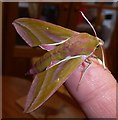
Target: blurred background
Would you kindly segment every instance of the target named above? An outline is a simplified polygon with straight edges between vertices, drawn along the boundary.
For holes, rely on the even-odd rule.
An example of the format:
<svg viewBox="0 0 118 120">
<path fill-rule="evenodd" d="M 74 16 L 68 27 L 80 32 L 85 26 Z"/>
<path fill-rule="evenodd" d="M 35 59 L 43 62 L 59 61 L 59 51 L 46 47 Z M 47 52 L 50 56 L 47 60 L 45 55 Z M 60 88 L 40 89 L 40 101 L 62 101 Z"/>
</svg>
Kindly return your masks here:
<svg viewBox="0 0 118 120">
<path fill-rule="evenodd" d="M 12 25 L 12 23 L 16 18 L 27 17 L 35 18 L 50 22 L 79 32 L 87 32 L 90 34 L 94 35 L 93 31 L 92 31 L 90 26 L 84 19 L 81 15 L 79 11 L 81 10 L 86 16 L 96 29 L 98 37 L 102 39 L 105 43 L 104 47 L 105 53 L 105 58 L 107 66 L 116 79 L 118 79 L 118 54 L 117 56 L 118 48 L 118 41 L 116 35 L 117 33 L 118 35 L 118 8 L 117 3 L 109 2 L 101 2 L 103 3 L 97 2 L 98 3 L 92 2 L 61 2 L 57 3 L 53 2 L 49 3 L 40 2 L 38 3 L 18 2 L 16 3 L 2 3 L 2 72 L 3 76 L 12 76 L 20 78 L 24 78 L 30 81 L 31 81 L 32 78 L 28 76 L 25 76 L 25 74 L 30 67 L 32 66 L 33 58 L 38 56 L 40 56 L 47 52 L 45 51 L 40 48 L 30 48 L 19 36 L 16 32 Z"/>
<path fill-rule="evenodd" d="M 104 42 L 105 40 L 105 48 L 107 65 L 116 79 L 118 78 L 117 74 L 118 68 L 118 61 L 117 63 L 118 58 L 116 53 L 117 49 L 117 41 L 115 35 L 118 31 L 116 30 L 118 29 L 117 24 L 117 9 L 118 11 L 117 3 L 111 3 L 113 2 L 107 3 L 108 2 L 102 3 L 91 3 L 93 2 L 87 3 L 67 3 L 69 2 L 63 3 L 28 3 L 22 2 L 20 3 L 3 3 L 3 47 L 3 75 L 11 75 L 19 77 L 25 77 L 24 74 L 30 67 L 32 57 L 33 58 L 34 57 L 43 55 L 46 52 L 39 48 L 31 49 L 19 36 L 16 32 L 12 25 L 13 20 L 20 17 L 31 17 L 44 20 L 52 23 L 57 24 L 76 31 L 81 32 L 87 32 L 91 34 L 94 34 L 90 26 L 84 19 L 81 15 L 79 11 L 81 10 L 86 15 L 89 20 L 94 26 L 97 32 L 99 38 L 100 37 Z"/>
</svg>

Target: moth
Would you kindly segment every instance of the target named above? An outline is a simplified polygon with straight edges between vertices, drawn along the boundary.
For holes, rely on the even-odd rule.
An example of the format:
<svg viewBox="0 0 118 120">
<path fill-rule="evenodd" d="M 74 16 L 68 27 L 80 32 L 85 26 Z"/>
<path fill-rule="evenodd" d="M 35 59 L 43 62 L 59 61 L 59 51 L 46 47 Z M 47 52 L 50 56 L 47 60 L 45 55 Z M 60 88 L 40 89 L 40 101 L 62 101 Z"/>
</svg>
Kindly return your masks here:
<svg viewBox="0 0 118 120">
<path fill-rule="evenodd" d="M 95 36 L 93 36 L 87 33 L 80 33 L 54 24 L 39 20 L 30 18 L 22 18 L 16 19 L 13 23 L 14 26 L 16 30 L 29 46 L 34 47 L 38 46 L 45 50 L 47 50 L 47 53 L 40 57 L 36 60 L 34 66 L 29 70 L 28 74 L 32 74 L 35 75 L 35 76 L 28 94 L 25 107 L 25 112 L 29 113 L 35 110 L 43 104 L 47 99 L 53 95 L 56 91 L 67 79 L 74 71 L 78 67 L 85 61 L 87 61 L 91 62 L 89 58 L 94 56 L 94 54 L 98 49 L 98 47 L 103 57 L 103 48 L 102 50 L 103 41 L 97 37 L 96 31 L 95 30 L 92 25 L 81 11 L 82 15 L 92 28 L 95 34 Z M 104 66 L 105 68 L 104 58 L 104 56 L 102 60 Z M 88 67 L 91 65 L 89 63 Z M 87 69 L 86 69 L 84 73 L 86 72 Z M 82 77 L 84 77 L 84 74 L 83 75 Z"/>
</svg>

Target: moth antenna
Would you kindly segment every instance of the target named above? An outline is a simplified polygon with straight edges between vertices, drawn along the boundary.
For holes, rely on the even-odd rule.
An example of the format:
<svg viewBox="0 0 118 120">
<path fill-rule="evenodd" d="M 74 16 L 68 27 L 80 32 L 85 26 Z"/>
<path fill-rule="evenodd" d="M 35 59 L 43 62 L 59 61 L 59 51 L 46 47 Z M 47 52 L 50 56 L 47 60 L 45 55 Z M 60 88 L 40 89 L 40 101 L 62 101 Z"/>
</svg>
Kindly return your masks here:
<svg viewBox="0 0 118 120">
<path fill-rule="evenodd" d="M 80 11 L 81 14 L 91 27 L 95 35 L 96 38 L 97 36 L 97 34 L 93 26 L 89 21 L 82 11 Z"/>
<path fill-rule="evenodd" d="M 102 62 L 104 69 L 106 69 L 105 60 L 104 52 L 102 46 L 100 45 L 102 53 Z"/>
</svg>

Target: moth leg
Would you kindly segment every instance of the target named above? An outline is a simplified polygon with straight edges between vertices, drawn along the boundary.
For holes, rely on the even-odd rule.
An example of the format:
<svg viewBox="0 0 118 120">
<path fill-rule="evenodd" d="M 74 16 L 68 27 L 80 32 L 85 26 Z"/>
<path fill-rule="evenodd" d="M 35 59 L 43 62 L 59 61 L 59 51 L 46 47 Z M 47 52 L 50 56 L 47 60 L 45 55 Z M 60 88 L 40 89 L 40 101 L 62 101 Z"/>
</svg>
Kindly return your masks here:
<svg viewBox="0 0 118 120">
<path fill-rule="evenodd" d="M 94 55 L 89 56 L 96 59 L 98 59 L 98 57 Z"/>
<path fill-rule="evenodd" d="M 80 79 L 78 84 L 77 89 L 78 90 L 80 83 L 82 80 L 86 72 L 92 63 L 93 62 L 88 59 L 85 59 L 85 62 L 89 64 L 88 65 L 83 72 Z"/>
<path fill-rule="evenodd" d="M 104 59 L 103 61 L 96 56 L 95 55 L 91 55 L 91 57 L 96 59 L 99 63 L 99 64 L 103 65 L 104 69 L 108 69 L 107 68 L 105 64 Z"/>
<path fill-rule="evenodd" d="M 103 68 L 106 69 L 107 69 L 106 65 L 105 64 L 105 60 L 104 51 L 102 47 L 103 46 L 100 46 L 102 54 L 102 60 L 100 59 L 96 56 L 92 54 L 90 57 L 96 58 L 98 60 L 99 64 L 103 65 Z"/>
</svg>

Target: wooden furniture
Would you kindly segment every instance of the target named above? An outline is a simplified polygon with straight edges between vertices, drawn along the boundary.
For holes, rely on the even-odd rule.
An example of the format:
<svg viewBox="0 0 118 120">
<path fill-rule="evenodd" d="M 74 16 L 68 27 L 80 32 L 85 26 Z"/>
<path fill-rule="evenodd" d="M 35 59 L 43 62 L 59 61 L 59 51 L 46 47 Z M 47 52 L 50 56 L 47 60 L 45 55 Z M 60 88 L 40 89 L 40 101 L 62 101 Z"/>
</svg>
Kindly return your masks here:
<svg viewBox="0 0 118 120">
<path fill-rule="evenodd" d="M 27 114 L 23 112 L 24 100 L 22 97 L 27 95 L 29 88 L 31 84 L 32 83 L 27 80 L 14 77 L 4 76 L 3 77 L 3 81 L 2 92 L 3 90 L 2 97 L 3 97 L 2 102 L 3 107 L 2 108 L 2 117 L 5 118 L 33 118 L 33 115 L 36 119 L 38 115 L 41 118 L 45 118 L 49 117 L 54 118 L 54 117 L 59 118 L 66 118 L 70 117 L 75 118 L 73 117 L 80 118 L 85 118 L 85 116 L 78 105 L 72 99 L 65 95 L 58 92 L 53 95 L 45 104 L 36 111 L 30 114 Z M 23 102 L 21 101 L 23 100 Z"/>
<path fill-rule="evenodd" d="M 16 103 L 17 100 L 21 97 L 25 96 L 27 93 L 31 83 L 30 82 L 23 79 L 21 79 L 13 77 L 7 77 L 9 76 L 5 77 L 3 75 L 2 86 L 2 106 L 3 104 L 2 111 L 2 117 L 5 118 L 32 118 L 32 116 L 28 114 L 23 113 L 23 109 L 17 104 Z"/>
<path fill-rule="evenodd" d="M 39 48 L 38 50 L 37 48 L 33 49 L 29 47 L 16 45 L 16 32 L 12 25 L 13 20 L 19 17 L 19 10 L 18 3 L 3 3 L 3 47 L 3 74 L 6 75 L 11 75 L 21 77 L 26 77 L 24 75 L 30 67 L 30 61 L 32 57 L 39 56 L 43 55 L 46 51 L 44 51 L 41 49 Z M 74 2 L 70 3 L 66 2 L 68 3 L 37 3 L 38 5 L 38 14 L 37 18 L 41 18 L 42 16 L 42 8 L 47 4 L 56 6 L 59 10 L 59 15 L 57 18 L 57 24 L 64 26 L 71 29 L 76 30 L 77 23 L 79 11 L 81 8 L 88 9 L 92 9 L 92 8 L 97 10 L 97 18 L 95 22 L 95 27 L 99 27 L 101 23 L 100 18 L 101 15 L 103 10 L 107 9 L 108 10 L 118 10 L 118 6 L 116 6 L 106 5 L 105 3 L 101 3 L 93 4 L 84 3 L 78 2 L 80 3 Z M 117 70 L 118 62 L 117 52 L 118 50 L 116 44 L 117 46 L 117 41 L 115 35 L 115 31 L 117 34 L 118 30 L 117 29 L 118 27 L 115 27 L 112 35 L 110 44 L 109 45 L 105 50 L 107 55 L 105 56 L 108 58 L 106 58 L 108 65 L 108 67 L 111 71 L 113 75 L 117 78 Z M 20 73 L 19 71 L 20 69 Z"/>
<path fill-rule="evenodd" d="M 113 35 L 112 36 L 112 40 L 110 45 L 107 49 L 106 52 L 106 56 L 108 64 L 108 66 L 110 70 L 118 82 L 118 54 L 117 56 L 118 52 L 118 46 L 117 48 L 118 43 L 118 39 L 117 41 L 118 37 L 117 39 L 118 27 L 118 21 L 117 19 L 116 24 Z M 118 15 L 117 18 L 118 20 Z"/>
</svg>

